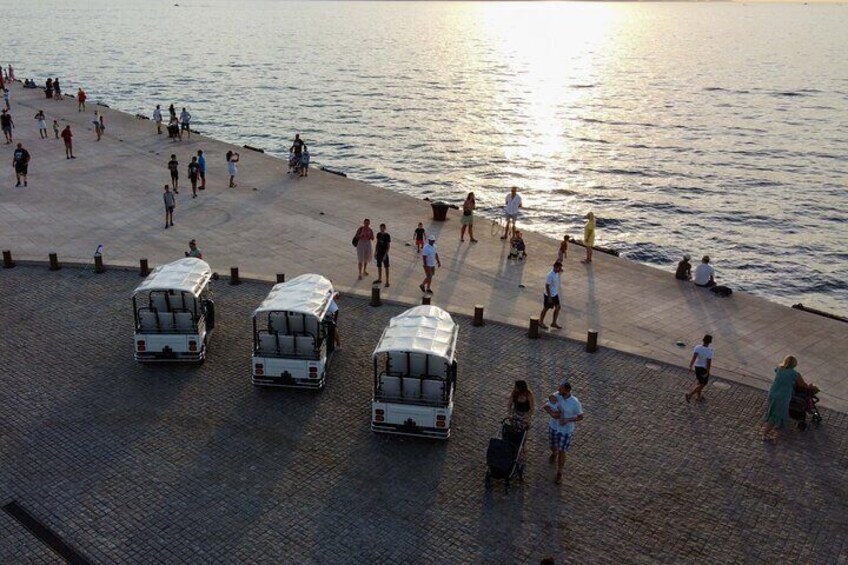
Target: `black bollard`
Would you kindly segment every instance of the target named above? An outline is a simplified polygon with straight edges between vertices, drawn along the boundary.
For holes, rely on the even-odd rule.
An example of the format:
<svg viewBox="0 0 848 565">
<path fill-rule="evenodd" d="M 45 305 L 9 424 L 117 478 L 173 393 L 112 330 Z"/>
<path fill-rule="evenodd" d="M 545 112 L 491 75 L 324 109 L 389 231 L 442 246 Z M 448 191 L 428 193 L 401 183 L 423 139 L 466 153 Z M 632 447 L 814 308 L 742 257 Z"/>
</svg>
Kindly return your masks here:
<svg viewBox="0 0 848 565">
<path fill-rule="evenodd" d="M 593 353 L 597 352 L 598 348 L 598 331 L 590 329 L 588 331 L 586 347 L 586 352 Z"/>
<path fill-rule="evenodd" d="M 239 276 L 239 271 L 238 267 L 231 267 L 230 283 L 228 284 L 233 285 L 237 285 L 241 284 L 241 282 Z"/>
<path fill-rule="evenodd" d="M 148 276 L 150 271 L 149 270 L 148 260 L 146 259 L 140 259 L 140 270 L 139 275 L 142 277 L 146 277 Z"/>
<path fill-rule="evenodd" d="M 279 273 L 276 275 L 276 279 L 277 283 L 284 283 L 285 281 L 285 274 Z"/>
<path fill-rule="evenodd" d="M 57 253 L 49 253 L 49 265 L 50 263 L 49 271 L 55 271 L 61 268 L 58 261 Z"/>
<path fill-rule="evenodd" d="M 372 287 L 371 300 L 370 305 L 376 307 L 381 306 L 381 291 L 379 286 Z"/>
<path fill-rule="evenodd" d="M 98 274 L 102 274 L 105 270 L 103 263 L 102 255 L 98 254 L 94 256 L 94 262 L 95 266 L 94 271 Z"/>
<path fill-rule="evenodd" d="M 422 297 L 422 305 L 430 305 L 431 303 L 431 297 L 430 295 L 426 295 Z"/>
<path fill-rule="evenodd" d="M 3 258 L 3 268 L 14 268 L 15 264 L 12 258 L 11 250 L 5 250 L 2 252 Z"/>
<path fill-rule="evenodd" d="M 529 326 L 528 337 L 531 339 L 539 339 L 539 321 L 538 317 L 531 317 L 529 322 Z"/>
<path fill-rule="evenodd" d="M 483 320 L 484 312 L 484 305 L 475 305 L 474 311 L 473 326 L 480 327 L 484 325 L 484 318 Z"/>
</svg>

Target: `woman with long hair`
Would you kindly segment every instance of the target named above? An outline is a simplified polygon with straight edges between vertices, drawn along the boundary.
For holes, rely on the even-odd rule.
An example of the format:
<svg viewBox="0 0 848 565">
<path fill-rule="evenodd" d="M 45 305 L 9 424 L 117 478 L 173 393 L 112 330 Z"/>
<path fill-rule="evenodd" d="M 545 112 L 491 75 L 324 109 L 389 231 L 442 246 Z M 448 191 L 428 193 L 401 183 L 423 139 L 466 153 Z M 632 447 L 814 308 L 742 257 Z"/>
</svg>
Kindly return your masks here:
<svg viewBox="0 0 848 565">
<path fill-rule="evenodd" d="M 462 208 L 463 214 L 461 218 L 461 237 L 460 241 L 463 242 L 466 230 L 467 230 L 471 241 L 473 243 L 477 242 L 473 234 L 474 211 L 476 208 L 476 202 L 474 192 L 469 192 L 463 204 Z"/>
<path fill-rule="evenodd" d="M 778 436 L 777 430 L 786 426 L 789 419 L 789 408 L 795 387 L 809 389 L 815 392 L 818 388 L 805 382 L 800 373 L 796 370 L 797 358 L 791 355 L 786 357 L 780 365 L 775 368 L 776 377 L 768 393 L 768 407 L 765 422 L 762 427 L 762 441 L 774 441 Z"/>
<path fill-rule="evenodd" d="M 525 422 L 525 424 L 529 425 L 535 409 L 535 398 L 532 392 L 529 388 L 525 380 L 516 380 L 512 391 L 509 396 L 508 405 L 508 411 L 509 415 Z"/>
</svg>

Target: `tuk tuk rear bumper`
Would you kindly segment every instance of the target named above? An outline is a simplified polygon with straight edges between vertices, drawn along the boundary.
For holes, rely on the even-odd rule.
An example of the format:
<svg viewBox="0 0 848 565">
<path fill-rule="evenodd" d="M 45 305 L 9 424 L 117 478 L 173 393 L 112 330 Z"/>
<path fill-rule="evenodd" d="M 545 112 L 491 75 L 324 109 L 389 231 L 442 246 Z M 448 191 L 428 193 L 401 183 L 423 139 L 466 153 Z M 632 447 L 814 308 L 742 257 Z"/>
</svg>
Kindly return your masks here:
<svg viewBox="0 0 848 565">
<path fill-rule="evenodd" d="M 415 426 L 411 426 L 404 424 L 391 424 L 383 422 L 377 422 L 372 420 L 371 425 L 372 432 L 415 437 L 426 437 L 436 439 L 446 440 L 450 437 L 451 431 L 451 427 L 442 428 L 438 428 Z"/>
</svg>

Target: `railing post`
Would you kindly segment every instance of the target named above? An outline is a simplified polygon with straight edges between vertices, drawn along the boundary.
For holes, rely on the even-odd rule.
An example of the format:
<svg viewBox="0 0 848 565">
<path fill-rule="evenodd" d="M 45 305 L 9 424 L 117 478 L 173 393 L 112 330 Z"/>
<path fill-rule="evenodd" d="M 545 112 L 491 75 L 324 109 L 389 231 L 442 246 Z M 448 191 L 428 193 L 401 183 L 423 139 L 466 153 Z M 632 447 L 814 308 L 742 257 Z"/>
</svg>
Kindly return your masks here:
<svg viewBox="0 0 848 565">
<path fill-rule="evenodd" d="M 529 326 L 528 337 L 531 339 L 539 339 L 539 317 L 531 317 L 529 321 Z"/>
<path fill-rule="evenodd" d="M 593 353 L 597 352 L 598 348 L 598 331 L 590 329 L 589 328 L 587 336 L 586 352 Z"/>
<path fill-rule="evenodd" d="M 241 284 L 241 282 L 239 276 L 239 271 L 238 267 L 231 267 L 230 283 L 228 284 L 233 285 L 237 285 Z"/>
<path fill-rule="evenodd" d="M 474 311 L 473 326 L 480 327 L 484 325 L 484 305 L 475 305 Z"/>
<path fill-rule="evenodd" d="M 57 253 L 49 253 L 49 265 L 50 263 L 49 271 L 55 271 L 61 269 L 58 259 Z"/>
</svg>

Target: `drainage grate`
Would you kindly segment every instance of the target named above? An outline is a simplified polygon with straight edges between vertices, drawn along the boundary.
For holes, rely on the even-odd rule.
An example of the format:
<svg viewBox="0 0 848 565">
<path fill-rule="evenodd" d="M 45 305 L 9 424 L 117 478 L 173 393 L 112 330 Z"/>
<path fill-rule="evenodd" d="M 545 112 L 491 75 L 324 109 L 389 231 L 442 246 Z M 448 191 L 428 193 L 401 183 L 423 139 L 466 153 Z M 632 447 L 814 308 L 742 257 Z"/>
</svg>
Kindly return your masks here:
<svg viewBox="0 0 848 565">
<path fill-rule="evenodd" d="M 15 501 L 11 501 L 3 506 L 3 510 L 18 521 L 21 525 L 29 531 L 38 539 L 54 551 L 69 563 L 73 565 L 89 565 L 91 562 L 72 547 L 66 543 L 54 532 L 26 510 Z"/>
</svg>

